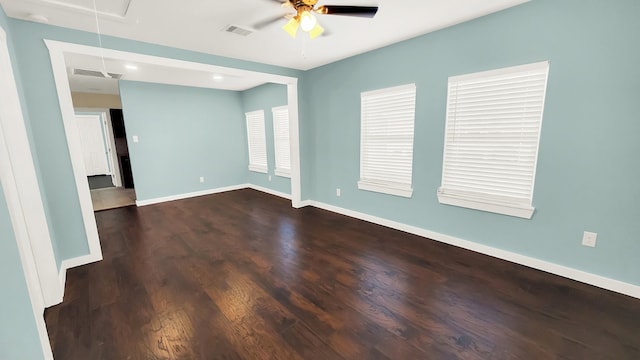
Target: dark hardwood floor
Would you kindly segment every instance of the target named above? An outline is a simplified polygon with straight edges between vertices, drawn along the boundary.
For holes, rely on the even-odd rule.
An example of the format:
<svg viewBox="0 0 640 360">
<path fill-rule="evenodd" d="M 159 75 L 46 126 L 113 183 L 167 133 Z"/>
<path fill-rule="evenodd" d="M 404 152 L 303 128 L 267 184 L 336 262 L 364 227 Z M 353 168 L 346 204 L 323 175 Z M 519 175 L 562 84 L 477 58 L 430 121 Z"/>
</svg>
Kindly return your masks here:
<svg viewBox="0 0 640 360">
<path fill-rule="evenodd" d="M 66 359 L 496 359 L 640 359 L 640 300 L 607 291 L 430 240 L 314 208 L 292 209 L 289 201 L 251 190 L 242 190 L 139 208 L 129 207 L 96 213 L 105 260 L 68 271 L 64 303 L 47 310 L 45 316 L 56 360 Z"/>
</svg>

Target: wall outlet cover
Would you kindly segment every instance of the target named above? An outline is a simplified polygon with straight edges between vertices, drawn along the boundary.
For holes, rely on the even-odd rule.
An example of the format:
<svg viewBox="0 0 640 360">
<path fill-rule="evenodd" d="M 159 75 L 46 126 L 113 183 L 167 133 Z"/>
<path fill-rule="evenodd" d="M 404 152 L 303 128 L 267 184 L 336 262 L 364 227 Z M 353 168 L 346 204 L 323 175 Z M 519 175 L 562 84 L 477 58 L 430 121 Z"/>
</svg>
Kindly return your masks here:
<svg viewBox="0 0 640 360">
<path fill-rule="evenodd" d="M 583 246 L 594 247 L 596 246 L 597 234 L 598 233 L 588 232 L 586 230 L 583 234 L 582 244 Z"/>
</svg>

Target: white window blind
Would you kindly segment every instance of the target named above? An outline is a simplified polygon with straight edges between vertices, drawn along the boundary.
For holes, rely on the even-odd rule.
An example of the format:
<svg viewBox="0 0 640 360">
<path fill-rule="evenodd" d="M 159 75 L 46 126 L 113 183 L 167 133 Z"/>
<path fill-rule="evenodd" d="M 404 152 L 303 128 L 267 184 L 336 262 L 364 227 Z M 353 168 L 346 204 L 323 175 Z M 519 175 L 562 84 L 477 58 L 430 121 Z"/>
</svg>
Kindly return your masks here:
<svg viewBox="0 0 640 360">
<path fill-rule="evenodd" d="M 440 203 L 454 205 L 531 219 L 534 210 L 532 200 L 540 134 L 548 74 L 549 62 L 531 64 L 449 78 L 442 179 L 438 194 Z"/>
<path fill-rule="evenodd" d="M 361 93 L 361 148 L 359 189 L 380 192 L 399 196 L 412 197 L 412 168 L 416 88 L 415 84 L 401 86 Z"/>
<path fill-rule="evenodd" d="M 247 133 L 249 156 L 249 170 L 258 172 L 267 173 L 268 171 L 267 160 L 266 141 L 264 117 L 264 111 L 262 110 L 255 111 L 246 113 Z"/>
<path fill-rule="evenodd" d="M 291 168 L 290 155 L 289 123 L 288 106 L 282 106 L 280 107 L 276 107 L 272 109 L 273 116 L 274 136 L 275 158 L 275 162 L 276 166 L 275 171 L 276 176 L 290 177 Z"/>
</svg>

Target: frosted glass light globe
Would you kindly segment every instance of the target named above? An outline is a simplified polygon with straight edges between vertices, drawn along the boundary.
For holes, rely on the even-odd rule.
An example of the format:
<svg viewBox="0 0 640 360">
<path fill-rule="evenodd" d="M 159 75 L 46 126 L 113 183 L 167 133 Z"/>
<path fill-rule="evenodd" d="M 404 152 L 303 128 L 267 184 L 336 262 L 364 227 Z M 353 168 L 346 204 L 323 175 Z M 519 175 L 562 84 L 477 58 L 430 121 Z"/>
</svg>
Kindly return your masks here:
<svg viewBox="0 0 640 360">
<path fill-rule="evenodd" d="M 301 16 L 300 25 L 303 31 L 309 32 L 310 31 L 316 26 L 317 22 L 316 18 L 312 14 L 307 11 L 304 11 Z"/>
</svg>

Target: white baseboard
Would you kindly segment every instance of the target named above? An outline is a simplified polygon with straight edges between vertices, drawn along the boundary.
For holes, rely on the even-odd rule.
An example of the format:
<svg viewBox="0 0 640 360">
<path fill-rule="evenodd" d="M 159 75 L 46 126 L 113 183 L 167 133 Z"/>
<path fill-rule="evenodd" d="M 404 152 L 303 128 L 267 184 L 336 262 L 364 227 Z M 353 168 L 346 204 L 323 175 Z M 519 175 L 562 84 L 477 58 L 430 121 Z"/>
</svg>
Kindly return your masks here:
<svg viewBox="0 0 640 360">
<path fill-rule="evenodd" d="M 300 208 L 308 206 L 313 206 L 312 203 L 314 201 L 310 200 L 304 200 L 299 202 L 297 207 L 295 208 Z"/>
<path fill-rule="evenodd" d="M 58 272 L 59 290 L 55 297 L 53 302 L 44 304 L 47 307 L 57 305 L 63 301 L 66 282 L 66 274 L 68 269 L 75 267 L 84 265 L 102 260 L 101 250 L 95 254 L 90 254 L 64 260 L 61 264 L 60 268 Z M 182 199 L 230 191 L 249 187 L 249 184 L 238 185 L 232 186 L 176 195 L 140 201 L 136 201 L 136 206 L 143 206 Z"/>
<path fill-rule="evenodd" d="M 242 189 L 249 188 L 291 200 L 291 195 L 260 186 L 251 184 L 241 184 L 231 186 L 175 195 L 139 201 L 135 201 L 137 206 L 143 206 L 160 203 L 195 197 Z M 74 258 L 64 260 L 61 265 L 58 275 L 59 287 L 59 291 L 54 298 L 53 303 L 48 303 L 44 305 L 48 307 L 59 304 L 63 301 L 66 282 L 66 273 L 68 269 L 79 266 L 84 265 L 102 260 L 102 256 L 101 251 L 94 254 L 90 254 Z"/>
<path fill-rule="evenodd" d="M 291 200 L 291 195 L 264 187 L 252 184 L 246 184 L 246 187 L 249 188 L 266 193 L 280 197 L 290 200 Z"/>
<path fill-rule="evenodd" d="M 55 305 L 63 302 L 65 288 L 66 282 L 66 276 L 67 270 L 71 268 L 88 264 L 99 261 L 103 260 L 101 252 L 98 254 L 90 254 L 77 257 L 69 259 L 62 261 L 58 276 L 59 280 L 59 285 L 60 291 L 59 295 L 56 300 L 57 302 L 53 304 L 46 304 L 47 307 Z"/>
<path fill-rule="evenodd" d="M 296 207 L 311 206 L 373 223 L 420 236 L 476 252 L 553 274 L 640 299 L 640 286 L 601 276 L 516 253 L 477 243 L 459 238 L 375 216 L 312 200 L 305 200 L 298 203 Z M 249 188 L 267 193 L 287 199 L 291 199 L 291 195 L 260 186 L 251 184 L 241 184 L 226 187 L 146 200 L 136 202 L 138 206 L 142 206 L 235 190 Z M 63 293 L 66 277 L 66 270 L 70 268 L 101 260 L 101 257 L 88 255 L 63 261 L 60 272 L 60 286 Z M 62 293 L 59 300 L 62 301 Z"/>
<path fill-rule="evenodd" d="M 224 187 L 193 192 L 162 197 L 149 199 L 145 200 L 136 200 L 136 205 L 140 207 L 140 206 L 144 206 L 166 202 L 184 199 L 195 197 L 208 195 L 235 190 L 247 188 L 250 185 L 246 184 L 242 184 L 238 185 L 235 185 Z"/>
<path fill-rule="evenodd" d="M 312 200 L 305 200 L 304 204 L 373 223 L 420 236 L 504 260 L 567 278 L 640 299 L 640 286 L 608 278 L 572 268 L 556 264 L 531 257 L 496 248 L 417 227 L 386 219 Z"/>
<path fill-rule="evenodd" d="M 144 206 L 166 202 L 213 194 L 236 190 L 249 188 L 291 200 L 291 195 L 264 187 L 257 185 L 245 183 L 246 184 L 241 184 L 218 188 L 188 193 L 174 195 L 144 200 L 135 201 L 137 206 Z"/>
</svg>

